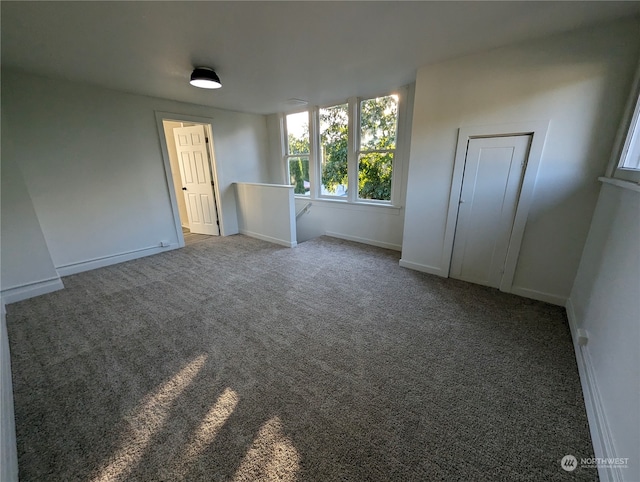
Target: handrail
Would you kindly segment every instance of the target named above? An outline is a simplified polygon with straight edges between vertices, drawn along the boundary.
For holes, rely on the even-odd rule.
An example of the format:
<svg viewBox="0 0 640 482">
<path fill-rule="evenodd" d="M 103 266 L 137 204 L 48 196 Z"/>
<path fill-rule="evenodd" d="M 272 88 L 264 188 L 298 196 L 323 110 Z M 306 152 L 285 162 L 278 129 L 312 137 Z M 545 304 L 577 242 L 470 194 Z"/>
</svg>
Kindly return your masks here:
<svg viewBox="0 0 640 482">
<path fill-rule="evenodd" d="M 307 212 L 308 212 L 312 204 L 311 202 L 307 202 L 304 207 L 299 210 L 296 214 L 296 220 L 301 216 Z"/>
</svg>

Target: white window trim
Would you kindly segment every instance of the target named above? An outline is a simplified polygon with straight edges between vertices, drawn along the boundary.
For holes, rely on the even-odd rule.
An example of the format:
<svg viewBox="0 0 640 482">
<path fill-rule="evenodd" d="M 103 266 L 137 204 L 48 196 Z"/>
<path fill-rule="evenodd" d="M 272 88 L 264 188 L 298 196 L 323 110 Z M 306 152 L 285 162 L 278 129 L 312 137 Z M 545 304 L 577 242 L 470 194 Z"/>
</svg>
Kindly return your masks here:
<svg viewBox="0 0 640 482">
<path fill-rule="evenodd" d="M 349 203 L 355 203 L 359 202 L 358 195 L 358 166 L 357 151 L 360 137 L 359 133 L 360 125 L 360 112 L 359 103 L 361 99 L 357 97 L 352 97 L 348 99 L 349 107 L 349 119 L 348 136 L 349 140 L 348 159 L 348 178 L 349 186 L 347 199 Z M 351 187 L 352 183 L 355 186 Z"/>
<path fill-rule="evenodd" d="M 608 184 L 633 191 L 640 192 L 640 183 L 636 183 L 614 178 L 604 177 L 599 177 L 598 180 L 604 184 Z"/>
<path fill-rule="evenodd" d="M 317 106 L 313 106 L 308 109 L 309 117 L 309 144 L 310 148 L 309 157 L 309 177 L 310 187 L 309 196 L 303 195 L 298 195 L 298 197 L 306 199 L 312 199 L 317 198 L 317 194 L 319 191 L 319 181 L 321 178 L 318 168 L 319 160 L 319 139 L 314 134 L 319 128 L 319 123 L 318 110 Z"/>
<path fill-rule="evenodd" d="M 404 145 L 410 137 L 405 132 L 408 128 L 409 124 L 406 113 L 408 109 L 408 86 L 400 88 L 377 95 L 362 97 L 351 97 L 346 100 L 320 106 L 307 106 L 307 108 L 281 114 L 281 147 L 284 162 L 285 184 L 289 184 L 289 159 L 288 146 L 288 136 L 286 126 L 286 115 L 307 111 L 309 115 L 310 149 L 309 156 L 310 168 L 309 173 L 311 188 L 308 195 L 295 194 L 297 199 L 308 199 L 348 205 L 354 205 L 397 209 L 401 209 L 402 190 L 408 146 Z M 359 105 L 361 101 L 390 95 L 398 95 L 398 108 L 396 134 L 396 146 L 394 150 L 393 172 L 390 201 L 382 200 L 359 199 L 358 194 L 358 157 L 360 137 L 360 110 Z M 349 118 L 348 133 L 348 174 L 349 186 L 347 198 L 337 196 L 321 195 L 320 181 L 321 177 L 319 132 L 319 112 L 321 108 L 328 108 L 348 103 Z M 352 190 L 351 185 L 355 181 L 356 188 Z"/>
<path fill-rule="evenodd" d="M 640 135 L 640 62 L 639 64 L 633 82 L 631 91 L 623 117 L 622 121 L 617 134 L 612 155 L 605 176 L 608 178 L 613 178 L 632 183 L 640 183 L 640 169 L 621 167 L 624 162 L 629 151 L 631 141 L 635 131 L 636 135 Z"/>
</svg>

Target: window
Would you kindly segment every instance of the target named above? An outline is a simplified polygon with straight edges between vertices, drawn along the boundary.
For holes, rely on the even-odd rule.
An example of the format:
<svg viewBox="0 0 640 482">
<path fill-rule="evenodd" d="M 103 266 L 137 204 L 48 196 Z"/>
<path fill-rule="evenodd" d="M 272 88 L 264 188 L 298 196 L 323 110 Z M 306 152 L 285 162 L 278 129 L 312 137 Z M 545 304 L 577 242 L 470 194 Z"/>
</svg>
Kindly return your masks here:
<svg viewBox="0 0 640 482">
<path fill-rule="evenodd" d="M 287 161 L 287 171 L 290 184 L 294 186 L 294 193 L 297 195 L 303 195 L 308 196 L 310 192 L 309 159 L 310 148 L 309 135 L 309 115 L 307 111 L 287 115 L 285 124 L 286 144 L 286 150 L 285 157 Z"/>
<path fill-rule="evenodd" d="M 639 67 L 634 84 L 633 94 L 629 103 L 628 112 L 632 112 L 632 115 L 627 114 L 626 118 L 623 122 L 623 135 L 617 151 L 615 152 L 613 161 L 614 165 L 606 175 L 629 181 L 640 182 L 640 67 Z"/>
<path fill-rule="evenodd" d="M 620 158 L 618 166 L 615 173 L 615 177 L 638 182 L 640 178 L 640 96 L 636 101 L 635 109 L 627 134 Z"/>
<path fill-rule="evenodd" d="M 390 201 L 391 197 L 393 166 L 393 160 L 395 155 L 398 112 L 398 97 L 394 95 L 364 100 L 360 102 L 360 125 L 358 159 L 358 199 Z"/>
<path fill-rule="evenodd" d="M 398 155 L 399 133 L 402 129 L 400 112 L 402 93 L 364 99 L 351 98 L 348 102 L 330 106 L 313 108 L 309 118 L 307 112 L 285 115 L 285 124 L 287 145 L 285 155 L 290 183 L 295 186 L 294 194 L 308 196 L 314 199 L 329 199 L 351 203 L 398 205 L 400 200 L 400 193 L 394 193 L 394 176 L 400 165 Z"/>
<path fill-rule="evenodd" d="M 348 103 L 319 109 L 320 127 L 320 152 L 321 174 L 321 196 L 329 196 L 346 197 L 348 188 Z"/>
<path fill-rule="evenodd" d="M 636 170 L 640 169 L 640 123 L 636 121 L 635 126 L 629 131 L 629 146 L 621 162 L 620 168 L 625 169 L 632 169 Z"/>
</svg>

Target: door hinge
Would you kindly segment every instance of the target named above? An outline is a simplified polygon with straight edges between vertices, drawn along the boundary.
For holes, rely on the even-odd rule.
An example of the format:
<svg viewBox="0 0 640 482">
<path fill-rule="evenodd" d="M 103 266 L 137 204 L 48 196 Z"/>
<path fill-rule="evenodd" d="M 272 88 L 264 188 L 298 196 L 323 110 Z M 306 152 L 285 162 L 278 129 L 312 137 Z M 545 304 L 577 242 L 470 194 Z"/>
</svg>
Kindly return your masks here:
<svg viewBox="0 0 640 482">
<path fill-rule="evenodd" d="M 209 138 L 207 137 L 205 137 L 205 142 L 208 143 L 209 142 Z"/>
<path fill-rule="evenodd" d="M 214 181 L 211 181 L 211 185 L 214 186 Z"/>
</svg>

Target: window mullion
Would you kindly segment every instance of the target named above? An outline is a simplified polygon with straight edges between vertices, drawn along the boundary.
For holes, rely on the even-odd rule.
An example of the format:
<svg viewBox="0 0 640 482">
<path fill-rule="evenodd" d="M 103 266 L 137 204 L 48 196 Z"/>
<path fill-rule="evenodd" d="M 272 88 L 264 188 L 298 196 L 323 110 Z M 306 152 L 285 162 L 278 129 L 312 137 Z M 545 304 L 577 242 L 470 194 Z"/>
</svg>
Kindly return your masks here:
<svg viewBox="0 0 640 482">
<path fill-rule="evenodd" d="M 360 116 L 358 98 L 352 96 L 348 101 L 349 116 L 348 125 L 348 154 L 347 158 L 348 162 L 348 202 L 356 202 L 358 197 L 358 161 L 360 137 Z"/>
<path fill-rule="evenodd" d="M 320 173 L 319 160 L 320 159 L 319 152 L 319 127 L 318 108 L 314 106 L 309 112 L 309 173 L 311 189 L 309 194 L 311 199 L 315 199 L 319 197 L 319 186 L 321 177 Z"/>
<path fill-rule="evenodd" d="M 281 142 L 282 162 L 284 173 L 283 184 L 290 184 L 289 173 L 289 158 L 288 135 L 287 124 L 286 120 L 286 116 L 282 115 L 280 120 L 281 130 Z"/>
<path fill-rule="evenodd" d="M 396 147 L 394 151 L 393 162 L 393 170 L 391 192 L 391 201 L 392 205 L 399 205 L 401 201 L 402 184 L 404 177 L 404 170 L 406 167 L 408 147 L 407 140 L 407 99 L 408 95 L 407 88 L 403 88 L 398 90 L 397 130 L 396 133 Z"/>
</svg>

